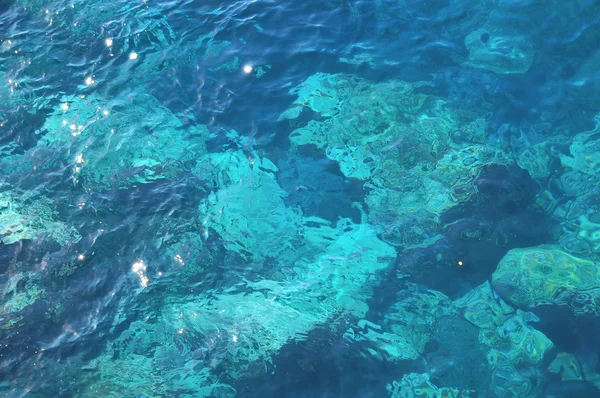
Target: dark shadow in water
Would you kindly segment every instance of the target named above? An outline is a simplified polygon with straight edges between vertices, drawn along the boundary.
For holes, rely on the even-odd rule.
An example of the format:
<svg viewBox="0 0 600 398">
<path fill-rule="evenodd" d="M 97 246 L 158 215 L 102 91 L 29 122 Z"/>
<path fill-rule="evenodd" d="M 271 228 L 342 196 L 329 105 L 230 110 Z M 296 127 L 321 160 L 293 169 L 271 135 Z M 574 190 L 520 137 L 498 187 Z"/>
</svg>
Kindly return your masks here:
<svg viewBox="0 0 600 398">
<path fill-rule="evenodd" d="M 266 375 L 242 381 L 235 384 L 239 397 L 250 398 L 273 397 L 310 398 L 335 398 L 340 397 L 373 398 L 384 397 L 388 395 L 385 388 L 385 383 L 402 378 L 398 376 L 411 370 L 416 371 L 412 361 L 403 361 L 393 364 L 377 360 L 357 357 L 358 352 L 363 351 L 366 357 L 373 357 L 366 352 L 367 346 L 359 343 L 352 343 L 352 347 L 342 339 L 341 334 L 320 329 L 310 333 L 306 341 L 287 345 L 272 357 L 275 366 Z"/>
<path fill-rule="evenodd" d="M 600 333 L 600 319 L 593 315 L 575 316 L 571 309 L 565 306 L 540 306 L 531 310 L 540 318 L 540 322 L 532 324 L 535 329 L 539 330 L 554 343 L 554 348 L 545 356 L 545 364 L 541 367 L 546 369 L 557 353 L 566 352 L 575 355 L 581 366 L 589 372 L 600 373 Z M 547 383 L 544 390 L 543 396 L 554 396 L 558 398 L 595 398 L 600 396 L 600 390 L 591 383 L 585 380 L 581 381 L 561 381 L 561 374 L 546 373 Z"/>
<path fill-rule="evenodd" d="M 0 147 L 9 144 L 16 144 L 14 149 L 11 152 L 12 155 L 22 154 L 36 145 L 41 136 L 35 133 L 44 124 L 48 111 L 40 110 L 33 115 L 27 111 L 24 107 L 10 109 L 2 122 L 2 127 L 0 130 Z"/>
<path fill-rule="evenodd" d="M 364 202 L 364 192 L 361 181 L 345 177 L 341 172 L 337 163 L 316 152 L 313 157 L 307 155 L 303 156 L 286 156 L 278 162 L 279 171 L 277 175 L 278 183 L 289 195 L 283 200 L 287 206 L 301 206 L 304 216 L 316 216 L 335 223 L 340 217 L 349 218 L 355 223 L 361 223 L 361 215 L 359 209 L 352 206 L 353 202 Z"/>
</svg>

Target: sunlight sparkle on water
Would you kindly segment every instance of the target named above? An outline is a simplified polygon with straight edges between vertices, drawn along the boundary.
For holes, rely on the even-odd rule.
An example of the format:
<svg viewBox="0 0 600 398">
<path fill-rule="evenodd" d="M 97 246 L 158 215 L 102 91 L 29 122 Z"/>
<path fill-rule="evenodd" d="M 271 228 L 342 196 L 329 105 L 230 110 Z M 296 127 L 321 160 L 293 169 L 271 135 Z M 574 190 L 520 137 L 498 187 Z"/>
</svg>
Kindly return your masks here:
<svg viewBox="0 0 600 398">
<path fill-rule="evenodd" d="M 147 276 L 146 275 L 147 266 L 145 264 L 143 260 L 138 260 L 132 264 L 132 271 L 138 275 L 140 279 L 140 285 L 143 287 L 147 287 L 149 280 Z"/>
</svg>

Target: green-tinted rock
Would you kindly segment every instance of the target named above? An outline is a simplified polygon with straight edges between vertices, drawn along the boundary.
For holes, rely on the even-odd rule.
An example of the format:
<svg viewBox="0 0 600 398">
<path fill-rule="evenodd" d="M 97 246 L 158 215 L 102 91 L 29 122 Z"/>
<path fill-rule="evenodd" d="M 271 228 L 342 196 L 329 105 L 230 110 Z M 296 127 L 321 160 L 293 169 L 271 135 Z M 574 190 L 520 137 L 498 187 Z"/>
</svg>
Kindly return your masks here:
<svg viewBox="0 0 600 398">
<path fill-rule="evenodd" d="M 526 395 L 535 397 L 539 392 L 543 379 L 536 372 L 546 353 L 553 347 L 553 343 L 542 333 L 528 324 L 539 320 L 534 314 L 514 309 L 501 298 L 497 297 L 490 287 L 489 283 L 485 282 L 454 302 L 457 312 L 480 329 L 478 342 L 490 348 L 487 354 L 487 362 L 493 370 L 493 376 L 489 386 L 498 396 L 506 396 L 517 397 Z M 522 376 L 527 373 L 531 376 Z"/>
<path fill-rule="evenodd" d="M 533 308 L 540 305 L 550 305 L 569 306 L 575 314 L 599 314 L 600 271 L 596 263 L 575 257 L 551 246 L 542 246 L 533 248 L 515 249 L 508 252 L 500 262 L 492 277 L 494 287 L 503 298 L 521 308 Z"/>
<path fill-rule="evenodd" d="M 451 388 L 445 387 L 439 388 L 430 381 L 430 377 L 427 373 L 423 374 L 410 373 L 403 376 L 400 382 L 393 381 L 392 383 L 387 385 L 387 390 L 392 398 L 415 398 L 419 397 L 426 398 L 462 398 L 477 397 L 476 392 L 471 390 L 463 390 L 456 388 Z"/>
</svg>

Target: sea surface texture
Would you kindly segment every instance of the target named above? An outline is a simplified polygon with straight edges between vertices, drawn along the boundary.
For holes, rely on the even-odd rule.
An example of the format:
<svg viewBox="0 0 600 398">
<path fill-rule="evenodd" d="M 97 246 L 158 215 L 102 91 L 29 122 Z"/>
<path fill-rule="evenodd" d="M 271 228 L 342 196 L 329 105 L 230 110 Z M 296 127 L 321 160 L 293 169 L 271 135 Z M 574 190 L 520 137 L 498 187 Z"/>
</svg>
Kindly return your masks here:
<svg viewBox="0 0 600 398">
<path fill-rule="evenodd" d="M 252 397 L 301 398 L 520 397 L 600 398 L 600 3 L 596 0 L 311 0 L 303 1 L 259 0 L 1 0 L 0 5 L 0 397 L 58 398 Z"/>
</svg>

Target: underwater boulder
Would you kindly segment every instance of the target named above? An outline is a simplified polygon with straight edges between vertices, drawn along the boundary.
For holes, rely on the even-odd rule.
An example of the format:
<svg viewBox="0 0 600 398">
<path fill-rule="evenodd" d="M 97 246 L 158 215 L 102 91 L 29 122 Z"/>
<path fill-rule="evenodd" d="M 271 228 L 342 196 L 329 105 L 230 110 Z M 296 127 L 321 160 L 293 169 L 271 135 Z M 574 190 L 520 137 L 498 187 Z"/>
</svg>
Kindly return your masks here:
<svg viewBox="0 0 600 398">
<path fill-rule="evenodd" d="M 388 392 L 392 398 L 405 398 L 424 397 L 428 398 L 447 397 L 468 398 L 477 396 L 476 392 L 471 390 L 463 390 L 456 388 L 443 387 L 439 388 L 431 382 L 429 374 L 425 373 L 423 374 L 411 373 L 403 376 L 402 380 L 400 382 L 394 381 L 387 385 Z"/>
<path fill-rule="evenodd" d="M 465 45 L 469 51 L 469 55 L 465 64 L 468 66 L 484 69 L 500 74 L 523 74 L 527 72 L 533 64 L 534 58 L 533 46 L 526 40 L 525 36 L 518 35 L 513 32 L 509 32 L 495 26 L 488 26 L 476 30 L 470 33 L 465 39 Z"/>
<path fill-rule="evenodd" d="M 575 257 L 553 246 L 537 246 L 539 247 L 523 248 L 510 250 L 500 262 L 497 269 L 492 276 L 492 283 L 494 288 L 503 299 L 518 307 L 531 309 L 541 305 L 567 306 L 576 314 L 600 314 L 600 300 L 598 295 L 600 291 L 600 268 L 592 261 Z"/>
</svg>

